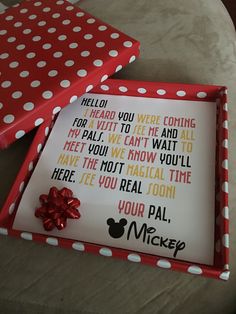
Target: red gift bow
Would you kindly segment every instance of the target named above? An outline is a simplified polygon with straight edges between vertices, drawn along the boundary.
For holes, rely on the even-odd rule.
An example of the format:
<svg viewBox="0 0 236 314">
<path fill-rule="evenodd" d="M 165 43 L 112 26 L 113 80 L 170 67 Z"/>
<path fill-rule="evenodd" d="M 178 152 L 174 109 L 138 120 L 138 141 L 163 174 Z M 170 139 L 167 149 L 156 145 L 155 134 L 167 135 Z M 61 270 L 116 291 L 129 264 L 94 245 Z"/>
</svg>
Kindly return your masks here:
<svg viewBox="0 0 236 314">
<path fill-rule="evenodd" d="M 39 199 L 42 206 L 36 209 L 35 216 L 42 219 L 44 228 L 47 231 L 52 231 L 56 226 L 58 230 L 63 230 L 66 226 L 67 218 L 74 219 L 80 219 L 80 214 L 77 208 L 80 206 L 80 200 L 74 197 L 73 196 L 73 192 L 67 188 L 63 188 L 59 190 L 55 187 L 51 187 L 48 195 L 44 194 L 40 195 Z"/>
</svg>

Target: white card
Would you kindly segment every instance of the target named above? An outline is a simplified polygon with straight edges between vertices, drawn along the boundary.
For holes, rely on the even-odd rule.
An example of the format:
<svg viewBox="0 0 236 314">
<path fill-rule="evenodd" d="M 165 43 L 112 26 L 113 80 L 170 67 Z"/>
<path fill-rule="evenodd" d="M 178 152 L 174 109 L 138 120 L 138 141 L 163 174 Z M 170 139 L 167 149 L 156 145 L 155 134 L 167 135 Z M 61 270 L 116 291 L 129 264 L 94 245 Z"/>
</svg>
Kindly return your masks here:
<svg viewBox="0 0 236 314">
<path fill-rule="evenodd" d="M 59 115 L 37 165 L 26 188 L 18 208 L 13 228 L 33 232 L 78 240 L 198 263 L 213 265 L 214 254 L 215 186 L 216 108 L 216 104 L 211 102 L 159 99 L 139 97 L 86 94 L 76 102 L 66 107 Z M 79 209 L 81 216 L 78 220 L 68 219 L 66 228 L 62 230 L 45 231 L 41 220 L 34 216 L 35 208 L 40 207 L 39 198 L 40 194 L 47 194 L 52 185 L 58 188 L 69 187 L 82 203 Z"/>
</svg>

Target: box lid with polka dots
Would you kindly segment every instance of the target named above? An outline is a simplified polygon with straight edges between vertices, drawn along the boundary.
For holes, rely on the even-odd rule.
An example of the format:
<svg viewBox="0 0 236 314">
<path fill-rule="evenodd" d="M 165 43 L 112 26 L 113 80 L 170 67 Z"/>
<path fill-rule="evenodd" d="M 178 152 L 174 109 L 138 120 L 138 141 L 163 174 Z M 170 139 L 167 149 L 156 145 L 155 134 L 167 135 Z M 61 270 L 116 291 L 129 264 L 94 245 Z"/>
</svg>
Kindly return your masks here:
<svg viewBox="0 0 236 314">
<path fill-rule="evenodd" d="M 84 93 L 90 90 L 99 83 L 105 81 L 110 75 L 119 70 L 127 64 L 135 60 L 139 53 L 139 42 L 107 24 L 65 1 L 59 0 L 38 1 L 34 0 L 26 0 L 0 13 L 0 37 L 1 41 L 0 52 L 0 148 L 4 148 L 14 141 L 58 112 L 63 107 L 72 102 Z"/>
</svg>

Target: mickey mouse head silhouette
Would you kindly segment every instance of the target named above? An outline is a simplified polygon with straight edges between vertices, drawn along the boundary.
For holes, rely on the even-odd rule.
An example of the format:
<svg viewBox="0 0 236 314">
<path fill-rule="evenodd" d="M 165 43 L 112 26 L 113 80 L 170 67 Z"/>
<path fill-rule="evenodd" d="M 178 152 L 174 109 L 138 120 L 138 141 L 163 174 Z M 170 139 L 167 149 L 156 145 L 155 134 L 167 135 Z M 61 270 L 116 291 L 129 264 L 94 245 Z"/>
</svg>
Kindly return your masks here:
<svg viewBox="0 0 236 314">
<path fill-rule="evenodd" d="M 125 231 L 124 225 L 125 226 L 127 224 L 127 220 L 123 218 L 118 222 L 114 222 L 116 221 L 112 218 L 108 218 L 110 219 L 107 219 L 107 223 L 109 226 L 109 230 L 108 230 L 111 237 L 115 238 L 119 238 L 122 237 Z"/>
</svg>

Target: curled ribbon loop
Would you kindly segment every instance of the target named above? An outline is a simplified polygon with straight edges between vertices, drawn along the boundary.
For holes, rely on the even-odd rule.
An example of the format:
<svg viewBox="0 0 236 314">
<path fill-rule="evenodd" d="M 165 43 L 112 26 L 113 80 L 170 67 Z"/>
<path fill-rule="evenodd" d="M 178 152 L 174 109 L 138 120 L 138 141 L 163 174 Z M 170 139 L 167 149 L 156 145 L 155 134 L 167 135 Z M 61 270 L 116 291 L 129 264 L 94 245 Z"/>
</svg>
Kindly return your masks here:
<svg viewBox="0 0 236 314">
<path fill-rule="evenodd" d="M 35 212 L 35 217 L 42 219 L 44 228 L 47 231 L 52 231 L 55 227 L 59 230 L 66 228 L 67 218 L 72 219 L 80 219 L 80 213 L 77 208 L 80 206 L 80 200 L 73 197 L 73 193 L 70 189 L 66 188 L 59 190 L 55 187 L 51 187 L 48 195 L 44 194 L 40 195 L 39 199 L 42 207 L 37 208 Z"/>
</svg>

